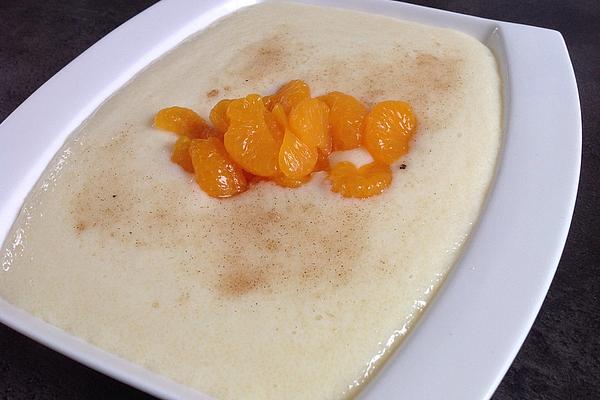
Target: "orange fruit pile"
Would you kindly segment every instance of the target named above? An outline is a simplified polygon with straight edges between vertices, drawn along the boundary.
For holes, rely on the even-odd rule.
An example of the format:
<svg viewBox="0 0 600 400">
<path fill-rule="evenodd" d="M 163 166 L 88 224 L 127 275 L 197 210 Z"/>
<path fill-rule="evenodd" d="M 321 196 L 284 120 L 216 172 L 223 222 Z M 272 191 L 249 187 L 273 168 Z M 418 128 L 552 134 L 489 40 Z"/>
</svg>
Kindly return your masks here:
<svg viewBox="0 0 600 400">
<path fill-rule="evenodd" d="M 385 101 L 375 104 L 370 110 L 356 98 L 340 92 L 332 92 L 316 98 L 312 97 L 309 86 L 301 80 L 291 80 L 270 97 L 251 94 L 243 98 L 222 100 L 215 105 L 209 115 L 212 126 L 192 110 L 181 107 L 171 107 L 160 110 L 155 116 L 154 126 L 180 135 L 173 148 L 171 160 L 193 175 L 200 188 L 210 196 L 220 198 L 230 197 L 246 191 L 253 183 L 268 180 L 285 187 L 296 188 L 308 182 L 313 172 L 327 171 L 332 191 L 351 198 L 367 198 L 381 193 L 392 183 L 391 165 L 408 152 L 410 142 L 416 130 L 416 119 L 410 105 L 402 101 Z M 375 161 L 359 168 L 347 160 L 330 166 L 329 157 L 332 152 L 355 149 L 363 145 Z"/>
</svg>

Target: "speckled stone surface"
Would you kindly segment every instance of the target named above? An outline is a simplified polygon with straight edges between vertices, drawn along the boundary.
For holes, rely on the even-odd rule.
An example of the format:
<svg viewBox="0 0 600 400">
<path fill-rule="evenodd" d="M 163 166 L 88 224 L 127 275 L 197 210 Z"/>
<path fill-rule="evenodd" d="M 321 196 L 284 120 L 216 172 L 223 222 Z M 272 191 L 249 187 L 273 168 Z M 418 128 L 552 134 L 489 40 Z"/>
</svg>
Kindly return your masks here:
<svg viewBox="0 0 600 400">
<path fill-rule="evenodd" d="M 578 0 L 571 2 L 555 0 L 499 1 L 424 0 L 415 3 L 488 18 L 558 29 L 565 38 L 572 58 L 579 87 L 583 117 L 583 163 L 580 187 L 573 223 L 558 271 L 541 311 L 519 354 L 493 397 L 494 400 L 523 399 L 600 399 L 600 99 L 600 2 L 596 0 Z M 0 0 L 0 120 L 4 119 L 37 88 L 76 56 L 117 26 L 152 4 L 154 0 L 65 0 L 45 1 L 23 0 Z M 148 399 L 152 397 L 96 372 L 41 345 L 0 324 L 0 399 Z"/>
</svg>

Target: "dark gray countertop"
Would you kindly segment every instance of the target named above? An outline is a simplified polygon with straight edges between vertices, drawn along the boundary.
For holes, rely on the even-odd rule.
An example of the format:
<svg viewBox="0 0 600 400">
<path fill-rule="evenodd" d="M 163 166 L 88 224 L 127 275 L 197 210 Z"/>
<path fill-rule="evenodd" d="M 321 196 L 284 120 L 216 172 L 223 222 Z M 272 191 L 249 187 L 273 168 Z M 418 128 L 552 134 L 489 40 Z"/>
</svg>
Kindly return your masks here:
<svg viewBox="0 0 600 400">
<path fill-rule="evenodd" d="M 483 17 L 545 27 L 560 31 L 564 36 L 572 58 L 579 87 L 583 117 L 583 165 L 578 199 L 569 237 L 555 278 L 541 311 L 519 354 L 492 399 L 600 399 L 600 100 L 600 1 L 594 0 L 558 1 L 531 0 L 527 1 L 423 0 L 415 3 Z M 154 0 L 60 0 L 46 1 L 24 0 L 0 0 L 0 121 L 5 118 L 38 87 L 84 50 L 120 24 L 152 4 Z M 0 324 L 0 399 L 96 399 L 115 398 L 148 399 L 152 397 L 107 377 L 44 347 Z"/>
</svg>

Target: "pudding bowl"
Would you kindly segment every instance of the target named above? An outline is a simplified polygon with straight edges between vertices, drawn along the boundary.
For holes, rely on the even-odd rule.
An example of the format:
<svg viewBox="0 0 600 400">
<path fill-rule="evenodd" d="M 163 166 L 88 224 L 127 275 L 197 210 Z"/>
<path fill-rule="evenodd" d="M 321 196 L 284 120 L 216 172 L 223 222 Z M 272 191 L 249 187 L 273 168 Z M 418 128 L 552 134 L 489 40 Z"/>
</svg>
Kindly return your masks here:
<svg viewBox="0 0 600 400">
<path fill-rule="evenodd" d="M 239 398 L 486 399 L 492 395 L 529 331 L 550 285 L 566 239 L 577 191 L 581 150 L 581 122 L 577 87 L 566 46 L 559 32 L 387 1 L 334 0 L 286 2 L 163 0 L 114 30 L 57 73 L 0 124 L 0 235 L 2 239 L 0 279 L 0 322 L 90 367 L 161 398 Z M 266 96 L 293 79 L 306 81 L 314 98 L 338 90 L 356 97 L 372 111 L 385 100 L 408 101 L 419 123 L 408 153 L 390 164 L 393 178 L 385 192 L 367 199 L 349 199 L 332 192 L 328 171 L 313 172 L 309 183 L 290 190 L 262 179 L 234 198 L 211 199 L 187 173 L 169 160 L 176 136 L 159 130 L 151 121 L 160 108 L 187 106 L 206 118 L 216 102 L 257 93 Z M 365 150 L 331 153 L 328 163 L 373 161 Z"/>
</svg>

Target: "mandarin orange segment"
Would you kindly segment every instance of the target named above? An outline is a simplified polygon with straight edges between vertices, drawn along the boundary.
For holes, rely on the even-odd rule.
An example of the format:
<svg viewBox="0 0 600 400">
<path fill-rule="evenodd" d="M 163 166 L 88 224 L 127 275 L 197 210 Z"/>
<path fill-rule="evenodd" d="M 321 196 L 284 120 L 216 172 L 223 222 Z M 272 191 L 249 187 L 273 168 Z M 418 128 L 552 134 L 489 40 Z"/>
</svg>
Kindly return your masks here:
<svg viewBox="0 0 600 400">
<path fill-rule="evenodd" d="M 328 155 L 331 151 L 331 138 L 329 134 L 329 107 L 323 101 L 316 99 L 305 99 L 293 107 L 289 114 L 289 127 L 300 140 L 310 146 L 316 147 Z"/>
<path fill-rule="evenodd" d="M 282 143 L 284 134 L 285 128 L 282 128 L 277 120 L 276 116 L 271 112 L 267 110 L 264 114 L 265 120 L 266 123 L 272 136 L 279 145 Z"/>
<path fill-rule="evenodd" d="M 415 133 L 417 121 L 409 104 L 402 101 L 386 101 L 378 103 L 374 106 L 365 119 L 365 126 L 363 140 L 363 144 L 375 160 L 387 164 L 392 163 L 408 152 L 409 148 L 409 143 Z"/>
<path fill-rule="evenodd" d="M 286 129 L 281 147 L 279 153 L 279 170 L 287 177 L 293 179 L 299 179 L 311 173 L 316 165 L 318 156 L 318 152 L 316 148 L 308 145 L 301 141 L 290 129 Z"/>
<path fill-rule="evenodd" d="M 191 109 L 182 107 L 175 106 L 160 110 L 156 115 L 154 119 L 154 126 L 160 129 L 172 132 L 192 138 L 205 138 L 211 135 L 212 128 L 208 125 L 204 119 Z"/>
<path fill-rule="evenodd" d="M 265 107 L 261 96 L 257 94 L 250 94 L 245 97 L 233 100 L 229 104 L 226 113 L 230 123 L 238 122 L 247 120 L 251 117 L 254 118 L 258 118 L 265 112 Z"/>
<path fill-rule="evenodd" d="M 190 154 L 189 149 L 192 139 L 186 136 L 179 136 L 173 148 L 171 156 L 171 161 L 181 166 L 184 170 L 193 174 L 194 170 Z"/>
<path fill-rule="evenodd" d="M 263 102 L 263 103 L 268 110 L 272 110 L 275 103 L 274 102 L 273 96 L 266 95 L 268 96 L 262 96 Z"/>
<path fill-rule="evenodd" d="M 230 99 L 225 99 L 218 102 L 213 108 L 210 113 L 209 118 L 216 130 L 223 134 L 226 132 L 229 126 L 229 119 L 227 115 L 227 111 L 228 107 L 232 100 Z"/>
<path fill-rule="evenodd" d="M 310 88 L 303 80 L 292 80 L 284 85 L 273 95 L 268 97 L 269 110 L 277 103 L 281 104 L 286 113 L 289 113 L 293 106 L 306 99 L 310 99 Z"/>
<path fill-rule="evenodd" d="M 392 172 L 390 167 L 386 164 L 375 162 L 364 165 L 358 169 L 352 162 L 345 161 L 334 165 L 331 169 L 329 175 L 329 179 L 331 182 L 331 190 L 349 198 L 366 198 L 380 194 L 391 184 L 392 178 Z"/>
<path fill-rule="evenodd" d="M 279 186 L 290 188 L 296 188 L 301 186 L 309 182 L 311 178 L 310 174 L 303 177 L 296 179 L 289 178 L 284 175 L 276 175 L 270 179 Z"/>
<path fill-rule="evenodd" d="M 247 190 L 247 182 L 243 171 L 228 155 L 223 144 L 219 138 L 213 137 L 207 139 L 198 139 L 192 140 L 189 149 L 190 156 L 194 167 L 196 181 L 202 190 L 212 197 L 220 198 L 233 196 Z"/>
<path fill-rule="evenodd" d="M 224 136 L 224 145 L 231 158 L 245 170 L 255 175 L 267 177 L 276 175 L 278 168 L 279 145 L 269 128 L 265 119 L 266 110 L 259 95 L 250 95 L 244 98 L 232 101 L 229 105 L 227 112 L 230 121 L 230 125 Z"/>
<path fill-rule="evenodd" d="M 288 120 L 287 115 L 283 107 L 280 103 L 276 103 L 272 108 L 272 114 L 277 122 L 281 129 L 285 131 L 286 128 L 288 128 Z"/>
<path fill-rule="evenodd" d="M 326 95 L 318 97 L 330 107 L 329 122 L 334 151 L 355 149 L 361 145 L 361 140 L 364 120 L 368 112 L 366 106 L 352 96 L 339 92 L 331 92 Z"/>
<path fill-rule="evenodd" d="M 329 170 L 330 166 L 328 155 L 324 154 L 323 152 L 319 151 L 318 154 L 318 159 L 313 171 L 316 172 L 321 171 L 325 171 Z"/>
</svg>

